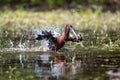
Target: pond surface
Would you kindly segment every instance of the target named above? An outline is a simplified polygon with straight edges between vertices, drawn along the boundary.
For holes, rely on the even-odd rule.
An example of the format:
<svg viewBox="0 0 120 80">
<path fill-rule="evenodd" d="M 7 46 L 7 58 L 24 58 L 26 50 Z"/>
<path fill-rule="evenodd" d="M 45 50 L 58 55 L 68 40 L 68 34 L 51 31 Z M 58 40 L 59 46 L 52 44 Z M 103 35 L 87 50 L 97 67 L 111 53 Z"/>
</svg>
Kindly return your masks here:
<svg viewBox="0 0 120 80">
<path fill-rule="evenodd" d="M 113 80 L 111 76 L 107 74 L 109 71 L 118 69 L 119 67 L 120 69 L 120 50 L 106 51 L 93 50 L 91 51 L 82 51 L 78 52 L 76 51 L 58 52 L 20 52 L 12 51 L 4 52 L 0 52 L 0 80 Z M 120 76 L 118 75 L 117 79 L 119 79 Z"/>
</svg>

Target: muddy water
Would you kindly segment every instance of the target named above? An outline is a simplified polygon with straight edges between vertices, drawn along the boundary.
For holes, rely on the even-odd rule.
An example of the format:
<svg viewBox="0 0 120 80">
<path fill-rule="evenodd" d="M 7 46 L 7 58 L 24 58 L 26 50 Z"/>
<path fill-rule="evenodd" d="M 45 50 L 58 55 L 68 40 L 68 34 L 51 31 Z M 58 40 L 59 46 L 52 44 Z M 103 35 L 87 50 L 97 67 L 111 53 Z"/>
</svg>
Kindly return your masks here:
<svg viewBox="0 0 120 80">
<path fill-rule="evenodd" d="M 120 68 L 120 50 L 110 51 L 100 51 L 96 50 L 94 51 L 83 51 L 79 52 L 75 51 L 61 52 L 21 52 L 12 51 L 6 52 L 0 52 L 0 80 L 112 80 L 112 75 L 109 75 L 107 74 L 109 71 L 116 70 L 119 68 Z M 115 78 L 119 79 L 119 76 L 115 77 Z M 113 73 L 115 73 L 114 71 Z"/>
</svg>

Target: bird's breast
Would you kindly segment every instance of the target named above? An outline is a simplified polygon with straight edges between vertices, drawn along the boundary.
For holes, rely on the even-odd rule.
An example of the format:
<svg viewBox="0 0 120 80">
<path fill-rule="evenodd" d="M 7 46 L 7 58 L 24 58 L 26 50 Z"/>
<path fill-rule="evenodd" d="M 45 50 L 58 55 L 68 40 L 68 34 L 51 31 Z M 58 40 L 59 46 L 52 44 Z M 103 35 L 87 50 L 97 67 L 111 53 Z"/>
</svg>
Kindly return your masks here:
<svg viewBox="0 0 120 80">
<path fill-rule="evenodd" d="M 62 46 L 60 47 L 64 46 L 65 42 L 65 41 L 64 37 L 60 37 L 58 39 L 57 37 L 57 42 L 56 45 L 58 46 Z"/>
</svg>

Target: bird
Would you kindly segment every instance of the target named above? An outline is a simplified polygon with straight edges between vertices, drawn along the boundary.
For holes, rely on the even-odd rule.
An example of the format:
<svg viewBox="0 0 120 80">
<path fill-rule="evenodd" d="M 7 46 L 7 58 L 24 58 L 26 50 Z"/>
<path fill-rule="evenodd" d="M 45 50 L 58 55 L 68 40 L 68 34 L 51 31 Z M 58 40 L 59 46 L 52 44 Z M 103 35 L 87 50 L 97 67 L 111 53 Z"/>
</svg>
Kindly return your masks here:
<svg viewBox="0 0 120 80">
<path fill-rule="evenodd" d="M 42 29 L 41 34 L 37 34 L 36 40 L 41 40 L 45 39 L 48 40 L 48 48 L 53 51 L 56 51 L 60 49 L 65 45 L 66 41 L 78 42 L 82 41 L 82 36 L 81 35 L 77 35 L 74 30 L 72 25 L 71 24 L 67 24 L 65 28 L 64 34 L 62 36 L 54 37 L 54 36 L 51 31 L 44 30 L 44 32 Z M 73 32 L 75 36 L 73 37 L 69 37 L 69 34 L 71 30 Z"/>
</svg>

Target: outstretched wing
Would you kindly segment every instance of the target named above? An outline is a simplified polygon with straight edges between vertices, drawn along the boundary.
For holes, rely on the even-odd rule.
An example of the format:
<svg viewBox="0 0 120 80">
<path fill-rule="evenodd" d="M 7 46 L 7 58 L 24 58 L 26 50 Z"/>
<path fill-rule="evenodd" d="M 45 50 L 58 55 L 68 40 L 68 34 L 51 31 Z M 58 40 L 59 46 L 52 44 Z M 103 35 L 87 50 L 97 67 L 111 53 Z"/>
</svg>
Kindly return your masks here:
<svg viewBox="0 0 120 80">
<path fill-rule="evenodd" d="M 48 39 L 54 36 L 53 35 L 51 32 L 51 31 L 44 30 L 44 32 L 42 29 L 41 34 L 38 34 L 36 40 L 39 40 Z"/>
</svg>

